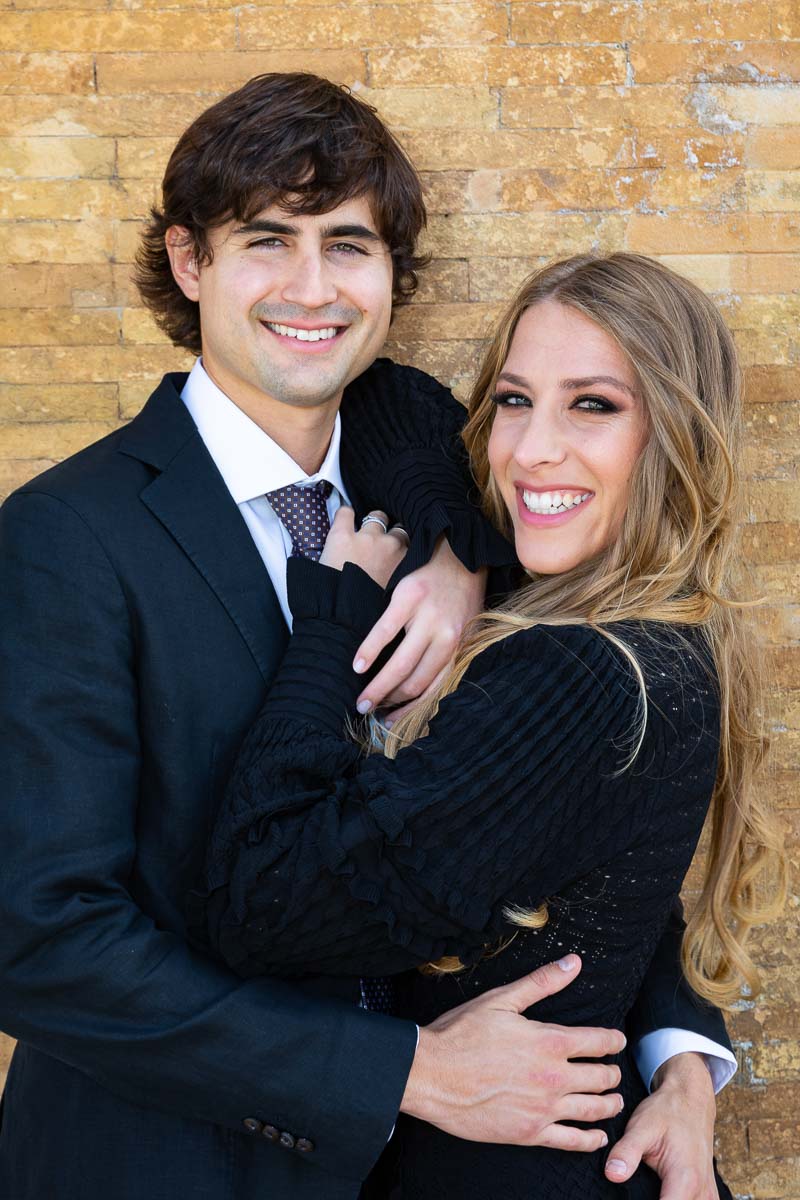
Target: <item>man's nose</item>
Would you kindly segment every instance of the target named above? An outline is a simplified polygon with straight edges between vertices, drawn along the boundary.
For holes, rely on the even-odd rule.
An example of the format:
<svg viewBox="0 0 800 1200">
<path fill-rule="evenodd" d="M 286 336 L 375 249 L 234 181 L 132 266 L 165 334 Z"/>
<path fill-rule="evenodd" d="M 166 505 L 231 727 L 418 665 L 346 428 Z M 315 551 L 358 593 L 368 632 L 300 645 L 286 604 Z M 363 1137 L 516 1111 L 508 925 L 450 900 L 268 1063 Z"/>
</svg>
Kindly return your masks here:
<svg viewBox="0 0 800 1200">
<path fill-rule="evenodd" d="M 338 291 L 328 265 L 322 253 L 318 251 L 310 251 L 294 257 L 291 263 L 287 264 L 287 275 L 282 290 L 282 296 L 286 301 L 308 308 L 316 308 L 333 302 L 337 299 Z"/>
</svg>

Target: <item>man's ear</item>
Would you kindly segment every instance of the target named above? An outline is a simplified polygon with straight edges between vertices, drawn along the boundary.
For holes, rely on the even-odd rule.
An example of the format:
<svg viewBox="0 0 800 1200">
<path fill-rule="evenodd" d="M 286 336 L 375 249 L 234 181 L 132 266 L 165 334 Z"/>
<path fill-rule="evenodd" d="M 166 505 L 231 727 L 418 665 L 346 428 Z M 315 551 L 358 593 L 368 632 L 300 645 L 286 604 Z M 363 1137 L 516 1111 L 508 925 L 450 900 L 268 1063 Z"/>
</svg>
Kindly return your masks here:
<svg viewBox="0 0 800 1200">
<path fill-rule="evenodd" d="M 185 295 L 192 301 L 199 301 L 199 269 L 194 242 L 188 229 L 176 225 L 168 228 L 165 234 L 165 245 L 170 262 L 174 278 Z"/>
</svg>

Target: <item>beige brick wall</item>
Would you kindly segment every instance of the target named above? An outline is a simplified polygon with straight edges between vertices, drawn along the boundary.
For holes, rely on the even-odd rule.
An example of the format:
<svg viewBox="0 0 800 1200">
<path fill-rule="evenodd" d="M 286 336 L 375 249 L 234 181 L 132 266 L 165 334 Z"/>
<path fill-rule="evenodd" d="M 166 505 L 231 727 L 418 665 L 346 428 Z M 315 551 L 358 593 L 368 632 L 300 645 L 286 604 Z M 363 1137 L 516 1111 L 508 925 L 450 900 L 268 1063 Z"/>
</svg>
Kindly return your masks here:
<svg viewBox="0 0 800 1200">
<path fill-rule="evenodd" d="M 479 358 L 483 332 L 518 280 L 541 258 L 587 248 L 630 248 L 660 257 L 716 294 L 736 335 L 747 370 L 750 506 L 744 541 L 756 588 L 769 599 L 760 619 L 771 653 L 775 697 L 773 780 L 795 862 L 800 841 L 800 632 L 799 613 L 800 491 L 798 487 L 800 194 L 800 7 L 797 0 L 455 0 L 431 4 L 410 0 L 284 0 L 278 5 L 221 0 L 0 0 L 0 483 L 2 493 L 134 415 L 161 373 L 187 362 L 159 336 L 128 283 L 139 220 L 147 210 L 174 139 L 198 111 L 258 71 L 308 68 L 347 83 L 376 105 L 400 135 L 426 178 L 431 214 L 428 245 L 435 259 L 413 312 L 401 312 L 392 331 L 392 354 L 439 374 L 463 395 Z M 756 1003 L 746 1002 L 731 1021 L 742 1068 L 720 1104 L 720 1160 L 740 1196 L 800 1199 L 800 1037 L 797 897 L 783 920 L 755 936 L 767 988 Z"/>
</svg>

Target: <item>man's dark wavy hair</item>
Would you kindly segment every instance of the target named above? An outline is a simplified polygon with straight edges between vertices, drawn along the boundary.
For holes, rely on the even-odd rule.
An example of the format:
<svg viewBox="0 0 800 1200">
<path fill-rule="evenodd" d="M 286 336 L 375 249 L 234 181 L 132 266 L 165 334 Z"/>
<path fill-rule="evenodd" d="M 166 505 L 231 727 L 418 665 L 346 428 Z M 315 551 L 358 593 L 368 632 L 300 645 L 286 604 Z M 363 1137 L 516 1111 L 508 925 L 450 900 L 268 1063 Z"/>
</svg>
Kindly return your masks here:
<svg viewBox="0 0 800 1200">
<path fill-rule="evenodd" d="M 137 254 L 135 278 L 140 294 L 158 324 L 175 345 L 201 353 L 199 305 L 185 296 L 173 277 L 165 245 L 165 233 L 170 226 L 184 226 L 189 232 L 200 264 L 211 262 L 209 232 L 230 220 L 247 223 L 266 207 L 278 203 L 294 215 L 327 213 L 349 199 L 367 195 L 379 231 L 393 259 L 393 300 L 396 305 L 410 300 L 418 285 L 417 272 L 428 259 L 416 253 L 417 240 L 427 221 L 420 180 L 408 157 L 372 108 L 343 87 L 308 73 L 275 73 L 258 76 L 202 113 L 181 136 L 170 158 L 163 181 L 161 208 L 153 208 Z"/>
</svg>

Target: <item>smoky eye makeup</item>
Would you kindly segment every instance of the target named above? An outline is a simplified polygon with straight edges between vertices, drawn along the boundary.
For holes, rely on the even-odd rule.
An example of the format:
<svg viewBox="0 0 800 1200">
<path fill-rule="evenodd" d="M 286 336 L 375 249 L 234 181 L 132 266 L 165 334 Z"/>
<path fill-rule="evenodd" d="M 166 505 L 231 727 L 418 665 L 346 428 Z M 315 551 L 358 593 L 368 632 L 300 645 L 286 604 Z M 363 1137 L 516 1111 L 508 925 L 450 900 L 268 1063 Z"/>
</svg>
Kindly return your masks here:
<svg viewBox="0 0 800 1200">
<path fill-rule="evenodd" d="M 497 407 L 505 407 L 509 408 L 520 407 L 529 407 L 531 404 L 530 398 L 518 392 L 510 391 L 499 391 L 493 394 L 492 399 L 492 403 Z"/>
</svg>

